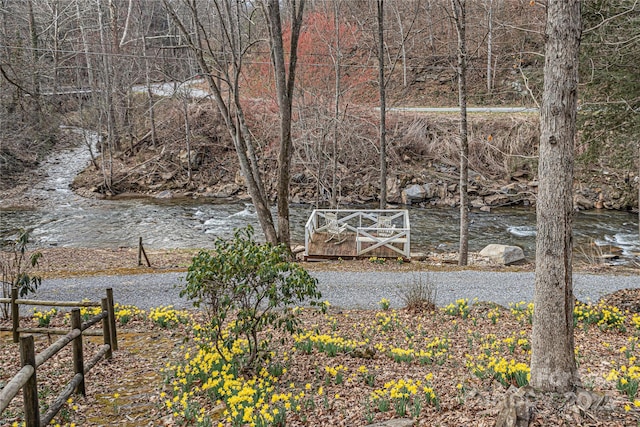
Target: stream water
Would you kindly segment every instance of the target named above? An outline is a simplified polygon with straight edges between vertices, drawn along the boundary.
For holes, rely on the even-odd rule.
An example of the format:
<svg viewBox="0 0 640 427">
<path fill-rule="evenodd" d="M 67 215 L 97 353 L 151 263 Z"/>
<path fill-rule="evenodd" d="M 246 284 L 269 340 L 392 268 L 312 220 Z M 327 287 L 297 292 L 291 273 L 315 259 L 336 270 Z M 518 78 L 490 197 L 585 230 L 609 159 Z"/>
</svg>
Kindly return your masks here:
<svg viewBox="0 0 640 427">
<path fill-rule="evenodd" d="M 139 236 L 143 238 L 146 248 L 210 248 L 216 237 L 230 237 L 234 229 L 252 223 L 260 238 L 258 222 L 252 205 L 245 202 L 217 202 L 187 199 L 173 200 L 144 198 L 121 200 L 95 200 L 77 196 L 69 187 L 74 177 L 88 164 L 89 154 L 87 144 L 57 153 L 41 165 L 44 179 L 30 191 L 29 197 L 39 200 L 41 208 L 35 209 L 0 209 L 0 240 L 9 239 L 20 228 L 31 230 L 32 243 L 38 247 L 98 247 L 103 248 L 136 247 Z M 574 236 L 577 254 L 593 252 L 593 243 L 601 247 L 611 245 L 622 249 L 621 262 L 640 261 L 637 215 L 626 212 L 594 210 L 577 213 L 574 225 Z M 535 256 L 535 209 L 503 208 L 486 212 L 471 212 L 471 217 L 469 250 L 478 251 L 491 242 L 521 246 L 530 260 Z M 412 251 L 456 251 L 459 230 L 457 209 L 410 208 Z M 307 205 L 291 205 L 292 239 L 298 242 L 304 242 L 304 226 L 313 208 Z M 89 140 L 96 138 L 95 134 L 81 130 L 74 130 Z"/>
</svg>

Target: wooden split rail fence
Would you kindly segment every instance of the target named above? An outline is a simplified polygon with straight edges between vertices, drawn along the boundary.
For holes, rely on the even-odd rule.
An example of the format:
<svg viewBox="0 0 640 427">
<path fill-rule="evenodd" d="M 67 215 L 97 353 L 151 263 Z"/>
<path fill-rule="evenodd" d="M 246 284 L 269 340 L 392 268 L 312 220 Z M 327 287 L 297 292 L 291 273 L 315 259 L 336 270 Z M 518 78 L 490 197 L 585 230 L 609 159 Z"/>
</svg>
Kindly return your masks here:
<svg viewBox="0 0 640 427">
<path fill-rule="evenodd" d="M 0 391 L 0 415 L 22 388 L 24 404 L 24 420 L 27 427 L 47 426 L 73 393 L 85 395 L 85 376 L 102 358 L 111 359 L 113 350 L 117 350 L 117 339 L 112 288 L 107 289 L 107 297 L 103 298 L 100 303 L 92 302 L 37 301 L 18 298 L 18 291 L 14 287 L 11 299 L 0 298 L 0 303 L 11 303 L 13 324 L 11 328 L 1 328 L 5 331 L 12 331 L 14 342 L 20 342 L 21 369 Z M 37 382 L 37 369 L 70 343 L 72 344 L 72 352 L 74 375 L 59 394 L 43 416 L 40 416 Z M 19 328 L 19 305 L 74 307 L 71 312 L 71 331 L 48 328 Z M 85 363 L 83 355 L 83 335 L 103 336 L 103 344 L 93 358 Z M 35 354 L 33 333 L 59 334 L 64 335 L 40 353 Z M 79 307 L 102 307 L 102 312 L 83 323 Z M 102 331 L 90 331 L 86 330 L 99 322 L 102 322 Z"/>
</svg>

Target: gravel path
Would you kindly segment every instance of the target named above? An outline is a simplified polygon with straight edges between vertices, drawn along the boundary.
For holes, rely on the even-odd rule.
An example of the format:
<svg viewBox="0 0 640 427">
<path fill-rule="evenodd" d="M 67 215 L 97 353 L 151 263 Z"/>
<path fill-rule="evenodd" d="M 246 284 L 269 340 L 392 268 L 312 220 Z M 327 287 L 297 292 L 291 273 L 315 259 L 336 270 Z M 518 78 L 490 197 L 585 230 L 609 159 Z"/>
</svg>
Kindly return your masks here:
<svg viewBox="0 0 640 427">
<path fill-rule="evenodd" d="M 378 302 L 383 298 L 389 299 L 392 307 L 402 307 L 402 288 L 420 281 L 431 284 L 436 290 L 436 304 L 443 307 L 459 298 L 464 298 L 495 302 L 505 306 L 513 302 L 533 300 L 534 273 L 460 271 L 452 272 L 399 273 L 395 272 L 311 272 L 318 279 L 323 298 L 335 307 L 373 309 L 378 307 Z M 121 304 L 130 304 L 146 309 L 163 305 L 173 305 L 177 308 L 189 308 L 189 302 L 179 297 L 179 285 L 183 283 L 184 273 L 166 273 L 138 275 L 85 277 L 81 278 L 44 280 L 33 299 L 78 301 L 82 299 L 99 300 L 104 297 L 106 288 L 113 288 L 115 301 Z M 578 299 L 585 302 L 596 301 L 601 297 L 620 289 L 631 288 L 640 288 L 640 276 L 624 276 L 576 274 L 574 278 L 574 293 Z"/>
</svg>

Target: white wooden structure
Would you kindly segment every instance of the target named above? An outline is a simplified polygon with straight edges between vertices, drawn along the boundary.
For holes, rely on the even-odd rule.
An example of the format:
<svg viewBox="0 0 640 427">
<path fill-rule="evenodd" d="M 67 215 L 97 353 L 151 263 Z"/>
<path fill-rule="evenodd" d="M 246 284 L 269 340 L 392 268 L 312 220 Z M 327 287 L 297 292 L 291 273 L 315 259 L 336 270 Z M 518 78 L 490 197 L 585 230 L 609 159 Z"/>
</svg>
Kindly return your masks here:
<svg viewBox="0 0 640 427">
<path fill-rule="evenodd" d="M 314 209 L 305 226 L 305 258 L 314 257 L 327 258 L 350 257 L 354 258 L 375 256 L 380 257 L 402 257 L 407 260 L 410 258 L 410 225 L 408 211 L 404 209 L 390 209 L 382 210 L 378 209 L 358 210 L 334 209 Z"/>
</svg>

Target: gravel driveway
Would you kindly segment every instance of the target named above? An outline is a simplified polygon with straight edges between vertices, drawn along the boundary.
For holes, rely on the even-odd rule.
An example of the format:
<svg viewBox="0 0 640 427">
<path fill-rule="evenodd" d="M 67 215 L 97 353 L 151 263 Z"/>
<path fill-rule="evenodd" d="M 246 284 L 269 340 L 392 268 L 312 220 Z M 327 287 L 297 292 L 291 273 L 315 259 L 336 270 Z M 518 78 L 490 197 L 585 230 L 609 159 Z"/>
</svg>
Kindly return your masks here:
<svg viewBox="0 0 640 427">
<path fill-rule="evenodd" d="M 420 273 L 376 272 L 311 272 L 318 280 L 323 299 L 329 301 L 333 307 L 372 309 L 377 308 L 382 297 L 389 299 L 392 307 L 402 307 L 402 287 L 421 281 L 432 285 L 436 290 L 436 304 L 443 307 L 459 298 L 464 298 L 495 302 L 505 306 L 513 302 L 533 300 L 534 273 L 460 271 L 456 272 L 424 272 Z M 130 304 L 146 309 L 163 305 L 173 305 L 177 308 L 189 308 L 189 302 L 179 297 L 179 287 L 186 273 L 164 273 L 139 275 L 105 276 L 45 280 L 32 299 L 77 301 L 83 299 L 98 300 L 104 296 L 106 287 L 113 288 L 115 301 L 121 304 Z M 574 278 L 574 293 L 578 299 L 585 302 L 596 301 L 601 297 L 620 289 L 631 288 L 640 288 L 640 276 L 624 276 L 576 274 Z"/>
</svg>

